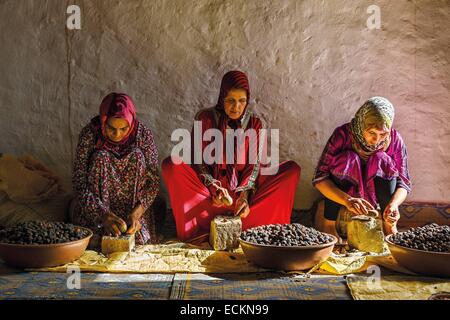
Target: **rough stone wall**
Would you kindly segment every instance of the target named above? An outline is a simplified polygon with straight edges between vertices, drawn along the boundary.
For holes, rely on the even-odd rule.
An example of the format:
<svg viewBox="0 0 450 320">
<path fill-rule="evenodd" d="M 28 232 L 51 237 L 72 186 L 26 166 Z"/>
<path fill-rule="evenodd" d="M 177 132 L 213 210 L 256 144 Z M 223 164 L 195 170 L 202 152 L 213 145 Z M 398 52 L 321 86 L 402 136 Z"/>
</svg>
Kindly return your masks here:
<svg viewBox="0 0 450 320">
<path fill-rule="evenodd" d="M 375 95 L 387 96 L 396 106 L 395 127 L 399 130 L 408 146 L 410 168 L 414 184 L 411 200 L 440 201 L 450 200 L 450 31 L 450 1 L 405 1 L 289 0 L 281 1 L 247 0 L 212 1 L 80 0 L 69 1 L 51 0 L 1 0 L 0 5 L 0 105 L 1 127 L 0 152 L 18 154 L 29 153 L 51 166 L 69 181 L 72 161 L 79 131 L 97 112 L 102 96 L 113 90 L 129 93 L 136 103 L 140 119 L 152 127 L 160 153 L 160 160 L 169 155 L 173 144 L 170 140 L 171 132 L 177 128 L 191 128 L 193 116 L 201 108 L 213 106 L 216 101 L 222 74 L 231 69 L 241 69 L 249 74 L 254 105 L 271 127 L 280 129 L 281 159 L 293 159 L 302 166 L 302 175 L 295 202 L 296 208 L 307 208 L 318 195 L 310 184 L 316 163 L 329 136 L 335 127 L 348 121 L 366 98 Z M 82 29 L 66 30 L 67 4 L 78 4 L 82 11 Z M 369 30 L 365 22 L 370 15 L 366 10 L 372 3 L 381 7 L 381 30 Z"/>
</svg>

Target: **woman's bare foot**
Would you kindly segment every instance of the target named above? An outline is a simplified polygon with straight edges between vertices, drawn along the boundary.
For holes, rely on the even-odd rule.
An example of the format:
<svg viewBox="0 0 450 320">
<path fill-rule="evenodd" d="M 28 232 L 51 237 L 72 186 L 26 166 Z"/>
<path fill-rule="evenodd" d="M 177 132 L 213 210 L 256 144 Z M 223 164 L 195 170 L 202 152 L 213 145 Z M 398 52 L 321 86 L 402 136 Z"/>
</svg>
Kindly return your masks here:
<svg viewBox="0 0 450 320">
<path fill-rule="evenodd" d="M 88 247 L 89 250 L 100 251 L 101 249 L 101 244 L 102 236 L 98 235 L 99 234 L 94 234 L 91 238 L 89 242 Z"/>
<path fill-rule="evenodd" d="M 186 241 L 186 243 L 188 243 L 196 246 L 200 246 L 202 243 L 210 241 L 209 240 L 209 233 L 204 233 L 197 236 Z"/>
<path fill-rule="evenodd" d="M 315 228 L 320 231 L 326 233 L 336 236 L 338 240 L 338 244 L 340 244 L 345 243 L 339 235 L 336 228 L 336 221 L 326 219 L 324 216 L 324 201 L 320 201 L 318 205 L 315 218 Z"/>
</svg>

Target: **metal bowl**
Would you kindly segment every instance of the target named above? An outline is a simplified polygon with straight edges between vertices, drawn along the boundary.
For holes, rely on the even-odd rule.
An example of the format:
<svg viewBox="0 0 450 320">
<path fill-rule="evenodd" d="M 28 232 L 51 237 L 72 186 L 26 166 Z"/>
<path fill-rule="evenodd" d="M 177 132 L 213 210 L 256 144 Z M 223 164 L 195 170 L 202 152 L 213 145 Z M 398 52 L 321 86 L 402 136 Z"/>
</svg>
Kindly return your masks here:
<svg viewBox="0 0 450 320">
<path fill-rule="evenodd" d="M 34 268 L 53 267 L 63 265 L 78 259 L 84 253 L 93 234 L 92 231 L 86 228 L 78 227 L 88 231 L 89 235 L 79 240 L 54 244 L 34 244 L 26 245 L 14 244 L 0 243 L 0 258 L 8 265 L 21 268 Z"/>
<path fill-rule="evenodd" d="M 402 266 L 416 273 L 425 275 L 446 277 L 450 277 L 450 253 L 438 252 L 432 252 L 404 247 L 393 243 L 391 239 L 392 235 L 388 235 L 385 239 L 388 245 L 390 251 L 395 260 Z"/>
<path fill-rule="evenodd" d="M 333 241 L 325 244 L 308 246 L 281 246 L 257 244 L 240 239 L 240 243 L 244 253 L 248 260 L 261 267 L 271 269 L 290 271 L 311 269 L 311 268 L 328 259 L 332 252 L 334 246 L 338 241 L 336 237 L 332 235 L 328 235 L 333 237 Z"/>
</svg>

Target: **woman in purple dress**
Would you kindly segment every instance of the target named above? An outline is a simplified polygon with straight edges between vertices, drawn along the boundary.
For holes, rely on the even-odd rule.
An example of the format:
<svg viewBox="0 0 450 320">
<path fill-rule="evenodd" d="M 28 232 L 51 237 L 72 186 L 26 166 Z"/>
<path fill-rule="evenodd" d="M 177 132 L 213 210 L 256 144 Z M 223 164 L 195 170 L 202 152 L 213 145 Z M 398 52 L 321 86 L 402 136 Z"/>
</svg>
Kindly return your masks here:
<svg viewBox="0 0 450 320">
<path fill-rule="evenodd" d="M 157 242 L 153 210 L 152 205 L 159 191 L 158 160 L 158 154 L 151 130 L 137 119 L 134 104 L 128 95 L 120 93 L 111 93 L 103 99 L 100 108 L 100 114 L 92 119 L 81 131 L 77 148 L 73 171 L 73 186 L 75 193 L 75 202 L 71 218 L 74 223 L 90 228 L 97 236 L 106 235 L 120 235 L 125 229 L 128 234 L 136 233 L 136 243 L 141 244 L 153 243 Z"/>
<path fill-rule="evenodd" d="M 316 216 L 316 224 L 321 231 L 337 235 L 336 226 L 336 221 L 339 211 L 342 206 L 355 215 L 368 214 L 369 210 L 378 209 L 382 214 L 384 233 L 389 234 L 397 232 L 396 224 L 400 217 L 399 206 L 405 199 L 411 188 L 410 178 L 408 170 L 407 153 L 406 147 L 400 135 L 392 126 L 394 118 L 394 106 L 384 97 L 372 97 L 361 106 L 350 123 L 345 124 L 335 129 L 332 135 L 329 139 L 319 160 L 313 180 L 313 184 L 325 197 L 324 203 L 319 204 L 319 209 Z"/>
</svg>

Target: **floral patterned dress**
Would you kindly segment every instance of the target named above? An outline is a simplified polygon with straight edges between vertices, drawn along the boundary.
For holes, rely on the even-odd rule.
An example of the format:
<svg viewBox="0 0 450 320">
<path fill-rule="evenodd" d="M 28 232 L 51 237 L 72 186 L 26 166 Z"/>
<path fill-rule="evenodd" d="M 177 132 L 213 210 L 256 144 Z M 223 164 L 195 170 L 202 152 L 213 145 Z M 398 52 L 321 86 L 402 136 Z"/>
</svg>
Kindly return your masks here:
<svg viewBox="0 0 450 320">
<path fill-rule="evenodd" d="M 72 217 L 73 223 L 90 228 L 96 234 L 103 235 L 103 229 L 101 223 L 103 215 L 110 211 L 126 221 L 133 208 L 141 204 L 145 211 L 140 221 L 142 228 L 136 234 L 136 244 L 156 243 L 157 241 L 152 204 L 159 191 L 158 154 L 151 130 L 138 121 L 136 138 L 127 146 L 125 151 L 119 155 L 107 150 L 100 150 L 96 148 L 97 133 L 91 123 L 84 127 L 80 134 L 73 169 L 72 181 L 75 194 L 77 199 Z"/>
</svg>

